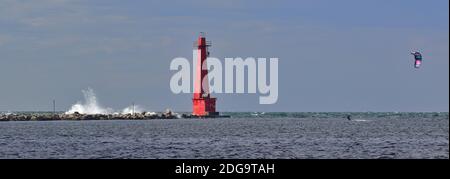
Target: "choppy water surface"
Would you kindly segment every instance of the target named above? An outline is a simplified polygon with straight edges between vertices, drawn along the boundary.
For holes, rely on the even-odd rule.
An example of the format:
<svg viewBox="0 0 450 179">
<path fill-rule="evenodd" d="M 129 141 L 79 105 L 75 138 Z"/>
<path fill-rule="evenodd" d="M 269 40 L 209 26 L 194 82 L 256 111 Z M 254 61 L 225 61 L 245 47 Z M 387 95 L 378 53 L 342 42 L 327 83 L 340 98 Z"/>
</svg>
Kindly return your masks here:
<svg viewBox="0 0 450 179">
<path fill-rule="evenodd" d="M 229 113 L 234 117 L 229 119 L 186 119 L 164 120 L 130 121 L 61 121 L 39 122 L 0 122 L 0 158 L 445 158 L 449 159 L 449 120 L 448 113 L 352 113 L 352 121 L 346 119 L 347 113 Z"/>
</svg>

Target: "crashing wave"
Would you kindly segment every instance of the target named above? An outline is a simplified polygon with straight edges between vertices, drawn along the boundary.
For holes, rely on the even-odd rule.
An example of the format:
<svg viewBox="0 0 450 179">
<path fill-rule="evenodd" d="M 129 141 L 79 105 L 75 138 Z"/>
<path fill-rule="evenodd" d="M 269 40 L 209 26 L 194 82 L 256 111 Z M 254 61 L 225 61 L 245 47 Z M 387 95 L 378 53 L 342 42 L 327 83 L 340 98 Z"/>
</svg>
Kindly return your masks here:
<svg viewBox="0 0 450 179">
<path fill-rule="evenodd" d="M 127 107 L 119 112 L 114 111 L 112 108 L 107 108 L 103 107 L 98 103 L 96 95 L 93 89 L 89 88 L 87 89 L 82 91 L 84 98 L 84 102 L 78 102 L 71 107 L 65 114 L 73 114 L 77 112 L 77 113 L 82 114 L 127 114 L 140 113 L 145 112 L 143 108 L 137 105 L 135 105 Z"/>
</svg>

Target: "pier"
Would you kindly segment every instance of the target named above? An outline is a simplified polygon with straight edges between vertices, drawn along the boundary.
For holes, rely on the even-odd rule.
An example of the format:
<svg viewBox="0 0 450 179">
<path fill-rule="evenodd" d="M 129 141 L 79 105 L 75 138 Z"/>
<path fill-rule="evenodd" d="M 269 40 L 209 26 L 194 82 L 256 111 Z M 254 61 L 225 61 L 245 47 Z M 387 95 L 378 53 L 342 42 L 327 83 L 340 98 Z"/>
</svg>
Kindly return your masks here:
<svg viewBox="0 0 450 179">
<path fill-rule="evenodd" d="M 53 113 L 36 113 L 16 114 L 12 113 L 4 114 L 0 114 L 0 121 L 70 121 L 93 120 L 140 120 L 163 119 L 177 119 L 182 117 L 179 115 L 170 111 L 167 111 L 162 113 L 146 112 L 138 113 L 130 114 L 132 113 L 126 114 L 85 114 L 75 113 L 71 114 L 59 113 L 61 114 Z"/>
<path fill-rule="evenodd" d="M 0 113 L 0 122 L 3 121 L 72 121 L 95 120 L 142 120 L 165 119 L 180 119 L 219 118 L 229 118 L 232 116 L 224 115 L 199 116 L 188 114 L 180 114 L 170 111 L 158 113 L 152 112 L 132 113 L 124 114 L 116 114 L 118 113 L 110 114 L 81 114 L 76 112 L 72 114 L 58 113 L 54 112 L 40 113 L 24 113 L 20 114 L 10 113 Z"/>
</svg>

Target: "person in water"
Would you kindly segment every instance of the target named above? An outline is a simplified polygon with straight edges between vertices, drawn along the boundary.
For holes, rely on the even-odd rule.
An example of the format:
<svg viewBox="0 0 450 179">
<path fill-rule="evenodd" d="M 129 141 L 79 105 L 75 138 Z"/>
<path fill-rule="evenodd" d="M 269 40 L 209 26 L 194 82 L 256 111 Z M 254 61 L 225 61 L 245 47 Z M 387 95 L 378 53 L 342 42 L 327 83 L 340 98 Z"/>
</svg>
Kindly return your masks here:
<svg viewBox="0 0 450 179">
<path fill-rule="evenodd" d="M 351 115 L 347 115 L 347 119 L 350 120 L 351 120 Z"/>
</svg>

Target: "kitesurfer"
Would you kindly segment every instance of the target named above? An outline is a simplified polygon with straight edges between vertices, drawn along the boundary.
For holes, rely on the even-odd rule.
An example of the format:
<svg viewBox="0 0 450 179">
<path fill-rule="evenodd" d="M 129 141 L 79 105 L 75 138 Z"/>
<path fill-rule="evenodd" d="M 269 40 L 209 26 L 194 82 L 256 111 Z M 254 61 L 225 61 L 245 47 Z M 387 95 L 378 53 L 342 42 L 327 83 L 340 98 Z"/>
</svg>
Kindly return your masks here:
<svg viewBox="0 0 450 179">
<path fill-rule="evenodd" d="M 415 68 L 419 68 L 422 62 L 422 57 L 421 53 L 420 53 L 416 51 L 417 52 L 413 52 L 410 54 L 414 55 L 415 62 L 414 65 Z"/>
<path fill-rule="evenodd" d="M 351 115 L 347 115 L 347 118 L 349 121 L 352 120 L 351 117 Z"/>
</svg>

